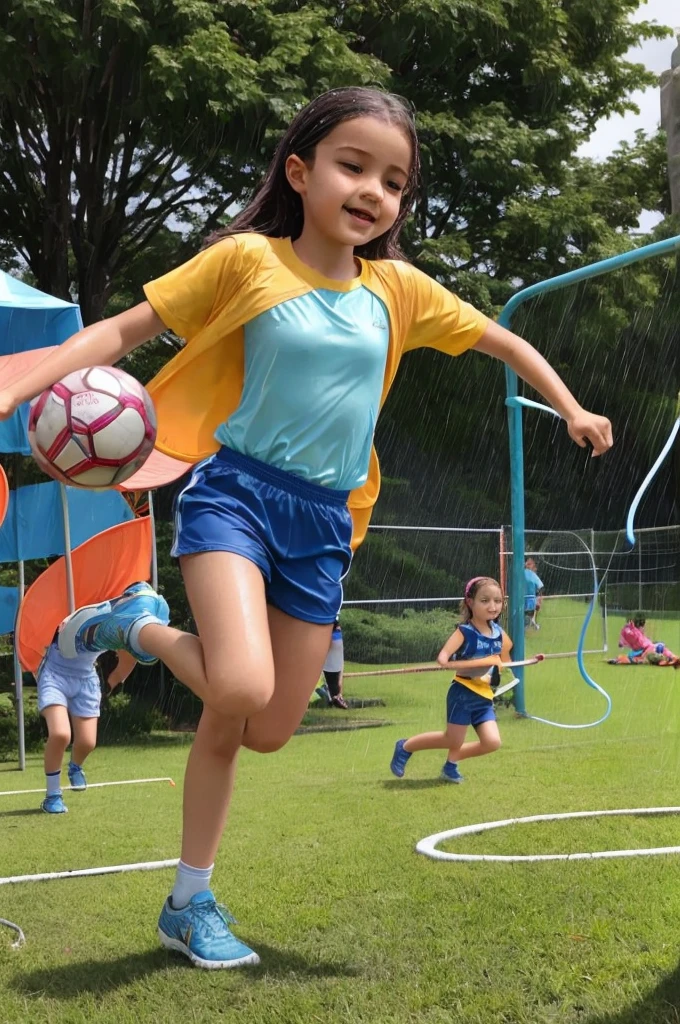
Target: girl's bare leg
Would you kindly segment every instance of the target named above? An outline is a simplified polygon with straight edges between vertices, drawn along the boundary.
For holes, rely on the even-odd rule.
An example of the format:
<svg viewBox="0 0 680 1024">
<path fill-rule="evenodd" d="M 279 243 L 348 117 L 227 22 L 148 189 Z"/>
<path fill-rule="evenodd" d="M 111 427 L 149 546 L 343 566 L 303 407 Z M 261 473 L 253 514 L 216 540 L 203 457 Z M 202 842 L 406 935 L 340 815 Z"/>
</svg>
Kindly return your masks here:
<svg viewBox="0 0 680 1024">
<path fill-rule="evenodd" d="M 433 732 L 419 734 L 406 740 L 403 749 L 410 753 L 432 749 L 450 749 L 455 741 L 461 747 L 468 727 L 449 724 L 445 731 Z"/>
<path fill-rule="evenodd" d="M 319 625 L 297 619 L 270 605 L 268 609 L 269 626 L 275 669 L 275 685 L 273 697 L 263 710 L 248 718 L 243 738 L 243 746 L 264 753 L 276 751 L 285 745 L 300 724 L 320 675 L 328 650 L 332 625 Z"/>
<path fill-rule="evenodd" d="M 141 631 L 140 640 L 144 647 L 161 657 L 176 676 L 188 683 L 199 683 L 194 692 L 204 700 L 205 705 L 188 760 L 184 786 L 182 861 L 195 867 L 208 867 L 214 862 L 225 822 L 234 782 L 236 763 L 246 716 L 267 705 L 274 689 L 274 670 L 263 578 L 257 565 L 240 556 L 222 551 L 182 557 L 180 561 L 188 598 L 201 640 L 163 627 L 150 625 Z M 155 650 L 149 645 L 158 642 Z"/>
<path fill-rule="evenodd" d="M 59 705 L 51 705 L 43 709 L 42 714 L 46 722 L 48 730 L 48 738 L 45 744 L 44 753 L 44 770 L 46 774 L 52 774 L 61 770 L 64 754 L 71 739 L 71 725 L 66 707 Z"/>
<path fill-rule="evenodd" d="M 266 706 L 273 692 L 274 674 L 268 627 L 263 578 L 258 567 L 246 558 L 229 552 L 208 552 L 180 558 L 180 563 L 188 597 L 199 635 L 195 636 L 161 624 L 150 624 L 142 629 L 139 640 L 145 650 L 161 659 L 177 679 L 184 683 L 210 708 L 222 716 L 245 718 Z"/>
<path fill-rule="evenodd" d="M 98 718 L 94 717 L 85 718 L 74 715 L 72 719 L 73 733 L 73 745 L 70 759 L 76 764 L 82 766 L 86 758 L 96 747 L 97 738 Z"/>
<path fill-rule="evenodd" d="M 464 732 L 462 738 L 457 731 L 450 734 L 451 741 L 447 760 L 455 763 L 468 758 L 480 756 L 497 751 L 501 745 L 501 740 L 497 722 L 492 719 L 474 727 L 479 740 L 463 744 Z M 459 730 L 465 727 L 455 726 L 449 726 L 449 730 Z"/>
</svg>

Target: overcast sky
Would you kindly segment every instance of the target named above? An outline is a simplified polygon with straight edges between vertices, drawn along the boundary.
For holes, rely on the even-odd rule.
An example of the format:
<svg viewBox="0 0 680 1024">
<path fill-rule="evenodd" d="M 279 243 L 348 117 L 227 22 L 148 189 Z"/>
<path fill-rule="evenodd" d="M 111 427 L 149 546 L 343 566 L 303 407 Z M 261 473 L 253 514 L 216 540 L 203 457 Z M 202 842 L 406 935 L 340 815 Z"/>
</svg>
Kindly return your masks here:
<svg viewBox="0 0 680 1024">
<path fill-rule="evenodd" d="M 616 115 L 601 121 L 590 140 L 579 149 L 579 154 L 597 159 L 606 159 L 621 141 L 633 141 L 636 130 L 641 128 L 650 133 L 658 126 L 660 119 L 659 90 L 657 85 L 633 94 L 632 98 L 640 110 L 639 114 L 629 112 L 624 116 Z M 639 47 L 631 49 L 627 55 L 630 60 L 644 64 L 649 70 L 659 75 L 670 66 L 672 52 L 676 43 L 671 37 L 660 40 L 647 40 Z M 680 31 L 680 3 L 676 0 L 648 0 L 636 13 L 633 20 L 651 21 Z M 649 231 L 661 218 L 660 214 L 647 210 L 640 219 L 639 226 L 642 231 Z"/>
<path fill-rule="evenodd" d="M 581 155 L 597 158 L 606 158 L 622 140 L 632 141 L 636 130 L 640 128 L 651 131 L 658 125 L 660 120 L 658 87 L 652 87 L 646 90 L 634 93 L 632 98 L 640 109 L 640 114 L 628 113 L 623 117 L 618 115 L 602 120 L 589 142 L 583 145 L 579 151 Z M 676 42 L 670 38 L 660 40 L 647 40 L 639 47 L 631 49 L 626 57 L 632 61 L 642 63 L 651 71 L 658 75 L 670 67 L 671 55 Z M 636 13 L 633 20 L 654 22 L 680 30 L 680 3 L 676 0 L 648 0 Z"/>
</svg>

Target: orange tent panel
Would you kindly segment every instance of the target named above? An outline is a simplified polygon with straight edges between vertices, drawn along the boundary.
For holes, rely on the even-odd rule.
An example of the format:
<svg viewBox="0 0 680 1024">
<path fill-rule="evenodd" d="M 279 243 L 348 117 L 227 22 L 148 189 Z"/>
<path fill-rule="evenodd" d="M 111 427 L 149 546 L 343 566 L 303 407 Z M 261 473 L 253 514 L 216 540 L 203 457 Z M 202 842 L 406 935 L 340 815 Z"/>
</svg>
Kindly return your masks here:
<svg viewBox="0 0 680 1024">
<path fill-rule="evenodd" d="M 72 551 L 72 559 L 76 608 L 118 596 L 131 583 L 148 580 L 150 576 L 152 544 L 151 521 L 146 517 L 116 525 L 88 540 Z M 58 625 L 69 613 L 67 591 L 65 558 L 61 557 L 45 570 L 29 588 L 21 605 L 17 624 L 16 639 L 19 660 L 23 668 L 35 674 Z"/>
<path fill-rule="evenodd" d="M 7 510 L 9 502 L 9 489 L 7 477 L 2 466 L 0 464 L 0 526 L 3 523 Z"/>
</svg>

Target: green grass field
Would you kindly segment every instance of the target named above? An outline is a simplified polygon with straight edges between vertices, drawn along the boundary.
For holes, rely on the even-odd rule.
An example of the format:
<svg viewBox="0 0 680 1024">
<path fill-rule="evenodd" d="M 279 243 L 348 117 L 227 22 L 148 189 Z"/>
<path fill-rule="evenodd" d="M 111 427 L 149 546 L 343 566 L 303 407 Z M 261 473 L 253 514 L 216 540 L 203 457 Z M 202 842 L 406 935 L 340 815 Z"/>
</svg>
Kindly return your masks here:
<svg viewBox="0 0 680 1024">
<path fill-rule="evenodd" d="M 670 669 L 609 667 L 600 655 L 588 659 L 589 669 L 614 698 L 614 713 L 605 724 L 593 730 L 561 731 L 499 712 L 504 746 L 498 754 L 463 764 L 466 783 L 457 787 L 437 780 L 443 757 L 437 752 L 413 756 L 404 781 L 391 778 L 387 767 L 396 738 L 442 725 L 447 674 L 399 675 L 347 681 L 349 695 L 383 697 L 387 706 L 352 712 L 352 719 L 384 717 L 391 723 L 381 728 L 297 736 L 277 755 L 244 754 L 229 827 L 216 868 L 213 888 L 241 921 L 236 931 L 261 954 L 261 967 L 231 972 L 202 973 L 157 946 L 156 917 L 172 882 L 172 870 L 0 887 L 0 915 L 22 924 L 28 944 L 12 951 L 12 933 L 0 928 L 0 1023 L 155 1024 L 226 1021 L 248 1024 L 339 1022 L 382 1024 L 671 1024 L 680 1020 L 680 857 L 517 865 L 436 863 L 413 852 L 418 838 L 459 825 L 535 813 L 680 804 L 680 674 Z M 0 798 L 0 876 L 174 857 L 178 854 L 181 820 L 181 785 L 189 739 L 159 736 L 146 746 L 99 748 L 89 763 L 90 782 L 169 774 L 179 783 L 103 789 L 68 795 L 70 814 L 54 818 L 37 812 L 38 795 Z M 637 817 L 518 826 L 459 841 L 456 850 L 481 853 L 538 853 L 680 845 L 679 819 Z M 579 681 L 574 660 L 556 660 L 526 671 L 528 709 L 566 721 L 586 722 L 600 715 L 604 701 Z M 0 765 L 0 791 L 42 785 L 40 758 L 33 754 L 23 775 Z M 549 626 L 527 638 L 533 650 L 547 644 Z"/>
</svg>

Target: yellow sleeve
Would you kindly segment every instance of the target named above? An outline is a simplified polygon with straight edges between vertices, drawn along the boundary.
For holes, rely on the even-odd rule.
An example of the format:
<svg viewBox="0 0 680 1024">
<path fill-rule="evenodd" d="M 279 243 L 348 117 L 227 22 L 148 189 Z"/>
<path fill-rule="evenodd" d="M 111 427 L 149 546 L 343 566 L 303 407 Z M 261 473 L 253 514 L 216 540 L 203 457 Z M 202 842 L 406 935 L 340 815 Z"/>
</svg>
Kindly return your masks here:
<svg viewBox="0 0 680 1024">
<path fill-rule="evenodd" d="M 411 306 L 404 351 L 422 347 L 431 347 L 453 356 L 460 355 L 478 342 L 486 329 L 488 318 L 469 304 L 463 301 L 430 277 L 408 264 L 402 264 L 402 268 L 407 269 L 408 290 Z"/>
<path fill-rule="evenodd" d="M 243 236 L 229 236 L 201 252 L 192 259 L 144 286 L 146 298 L 165 325 L 181 338 L 190 339 L 218 316 L 225 306 L 235 300 L 243 283 L 244 269 L 244 254 Z"/>
</svg>

